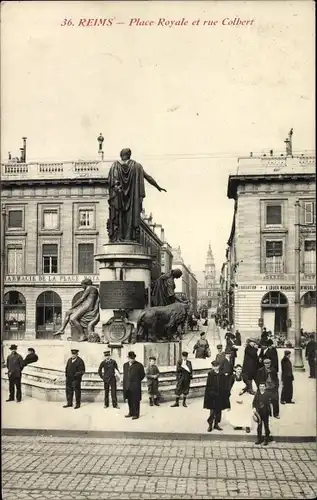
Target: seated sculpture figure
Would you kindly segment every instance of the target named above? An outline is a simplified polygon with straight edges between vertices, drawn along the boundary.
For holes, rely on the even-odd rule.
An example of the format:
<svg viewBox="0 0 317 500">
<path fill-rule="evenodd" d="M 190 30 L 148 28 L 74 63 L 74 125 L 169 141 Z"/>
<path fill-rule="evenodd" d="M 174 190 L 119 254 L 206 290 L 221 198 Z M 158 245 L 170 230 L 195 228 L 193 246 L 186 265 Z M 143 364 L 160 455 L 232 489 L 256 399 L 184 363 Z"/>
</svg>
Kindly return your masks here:
<svg viewBox="0 0 317 500">
<path fill-rule="evenodd" d="M 79 341 L 93 341 L 97 342 L 101 340 L 93 330 L 100 319 L 99 304 L 99 290 L 93 285 L 91 279 L 86 278 L 80 283 L 84 289 L 83 294 L 67 312 L 66 312 L 64 321 L 61 327 L 54 335 L 55 336 L 63 334 L 67 325 L 69 324 L 75 328 L 79 334 Z"/>
</svg>

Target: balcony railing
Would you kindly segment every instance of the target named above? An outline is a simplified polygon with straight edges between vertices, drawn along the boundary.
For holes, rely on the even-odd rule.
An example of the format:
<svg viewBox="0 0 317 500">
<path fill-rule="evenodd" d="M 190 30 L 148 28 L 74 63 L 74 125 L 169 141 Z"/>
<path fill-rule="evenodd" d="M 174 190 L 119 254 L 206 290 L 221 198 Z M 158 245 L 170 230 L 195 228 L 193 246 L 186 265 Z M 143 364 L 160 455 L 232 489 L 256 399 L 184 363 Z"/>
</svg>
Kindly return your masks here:
<svg viewBox="0 0 317 500">
<path fill-rule="evenodd" d="M 83 178 L 107 178 L 112 161 L 111 159 L 107 161 L 88 161 L 66 162 L 46 162 L 40 163 L 36 162 L 26 163 L 16 163 L 10 162 L 1 164 L 1 177 L 2 181 L 27 180 L 55 180 Z"/>
<path fill-rule="evenodd" d="M 276 262 L 266 262 L 265 265 L 265 273 L 270 274 L 283 274 L 284 272 L 284 265 L 283 261 L 278 261 Z"/>
<path fill-rule="evenodd" d="M 309 274 L 316 274 L 316 262 L 305 262 L 304 265 L 304 273 L 308 275 Z"/>
</svg>

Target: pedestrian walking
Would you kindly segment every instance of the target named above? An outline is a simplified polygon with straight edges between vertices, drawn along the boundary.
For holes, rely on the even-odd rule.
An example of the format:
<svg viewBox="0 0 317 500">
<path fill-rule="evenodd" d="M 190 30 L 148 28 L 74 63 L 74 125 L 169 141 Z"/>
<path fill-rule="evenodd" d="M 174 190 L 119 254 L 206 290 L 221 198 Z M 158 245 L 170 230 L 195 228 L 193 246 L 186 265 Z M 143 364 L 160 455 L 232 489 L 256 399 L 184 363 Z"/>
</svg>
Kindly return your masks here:
<svg viewBox="0 0 317 500">
<path fill-rule="evenodd" d="M 270 399 L 270 401 L 273 407 L 273 416 L 279 420 L 279 393 L 278 395 L 279 383 L 278 376 L 276 371 L 271 365 L 271 360 L 267 358 L 264 361 L 264 367 L 260 368 L 258 372 L 258 388 L 261 383 L 265 383 L 266 391 Z"/>
<path fill-rule="evenodd" d="M 252 405 L 253 409 L 254 419 L 257 424 L 257 440 L 254 444 L 258 445 L 263 443 L 262 430 L 264 424 L 265 437 L 264 440 L 264 445 L 268 445 L 269 441 L 273 439 L 270 437 L 269 420 L 270 415 L 271 417 L 271 412 L 270 397 L 266 390 L 265 383 L 260 382 L 258 390 L 254 398 Z"/>
<path fill-rule="evenodd" d="M 183 407 L 187 407 L 186 400 L 190 388 L 190 384 L 192 377 L 192 365 L 188 358 L 188 352 L 182 352 L 182 360 L 177 361 L 176 370 L 176 387 L 175 391 L 176 397 L 176 402 L 170 407 L 179 407 L 179 400 L 181 395 L 183 395 Z"/>
<path fill-rule="evenodd" d="M 256 395 L 252 387 L 253 381 L 257 382 L 257 372 L 259 368 L 259 360 L 257 354 L 258 350 L 254 339 L 249 339 L 245 348 L 244 354 L 244 358 L 242 368 L 242 372 L 246 375 L 248 382 L 248 392 L 253 395 Z"/>
<path fill-rule="evenodd" d="M 308 362 L 310 371 L 309 378 L 316 378 L 316 345 L 315 334 L 311 334 L 309 337 L 310 339 L 307 344 L 306 347 L 305 352 L 305 356 Z"/>
<path fill-rule="evenodd" d="M 271 365 L 277 372 L 278 374 L 279 370 L 279 364 L 277 348 L 274 346 L 273 341 L 273 340 L 269 338 L 267 342 L 268 347 L 267 358 L 268 356 L 271 360 Z"/>
<path fill-rule="evenodd" d="M 205 359 L 211 356 L 211 354 L 209 344 L 207 339 L 206 338 L 206 334 L 207 333 L 203 332 L 200 334 L 200 338 L 196 343 L 193 348 L 193 354 L 195 354 L 195 358 Z"/>
<path fill-rule="evenodd" d="M 230 399 L 230 405 L 231 407 L 226 415 L 226 418 L 229 424 L 236 430 L 244 429 L 248 433 L 250 432 L 252 423 L 252 416 L 251 412 L 252 404 L 252 397 L 248 390 L 248 379 L 242 371 L 242 366 L 239 364 L 234 367 L 234 373 L 232 379 L 232 383 Z"/>
<path fill-rule="evenodd" d="M 77 349 L 71 349 L 71 357 L 68 359 L 65 370 L 66 382 L 66 395 L 67 403 L 62 407 L 67 408 L 73 406 L 73 397 L 75 392 L 75 405 L 74 409 L 78 409 L 81 405 L 81 386 L 82 378 L 85 372 L 85 365 L 83 360 L 78 356 L 79 350 Z"/>
<path fill-rule="evenodd" d="M 25 358 L 23 362 L 24 367 L 30 364 L 34 363 L 38 361 L 38 357 L 36 353 L 35 352 L 34 348 L 28 348 L 28 353 Z"/>
<path fill-rule="evenodd" d="M 281 372 L 282 370 L 281 379 L 282 383 L 281 400 L 281 404 L 294 404 L 294 401 L 292 401 L 293 393 L 293 381 L 294 379 L 292 367 L 292 363 L 290 359 L 291 351 L 285 349 L 283 358 L 281 361 Z"/>
<path fill-rule="evenodd" d="M 120 374 L 118 368 L 117 362 L 111 358 L 111 352 L 108 350 L 104 352 L 104 360 L 100 364 L 98 371 L 99 376 L 103 380 L 104 384 L 104 408 L 109 408 L 109 389 L 111 390 L 111 394 L 112 404 L 113 408 L 119 409 L 117 399 L 117 378 L 120 379 Z"/>
<path fill-rule="evenodd" d="M 140 414 L 140 403 L 142 398 L 142 394 L 141 383 L 145 376 L 144 366 L 140 362 L 136 361 L 136 355 L 132 350 L 128 354 L 128 360 L 123 366 L 123 391 L 124 401 L 128 400 L 129 413 L 124 417 L 128 418 L 130 417 L 134 420 L 139 418 Z"/>
<path fill-rule="evenodd" d="M 157 366 L 155 357 L 149 357 L 149 364 L 146 370 L 146 374 L 148 389 L 149 398 L 149 402 L 150 406 L 160 406 L 158 401 L 159 395 L 159 378 L 160 372 Z"/>
<path fill-rule="evenodd" d="M 207 380 L 204 397 L 204 409 L 208 409 L 210 412 L 209 416 L 207 420 L 208 426 L 207 432 L 211 432 L 213 428 L 222 432 L 222 430 L 219 425 L 221 421 L 222 414 L 222 410 L 226 408 L 226 404 L 224 404 L 223 381 L 223 375 L 219 372 L 220 366 L 216 360 L 211 363 L 211 369 L 208 373 Z"/>
<path fill-rule="evenodd" d="M 225 359 L 225 352 L 223 350 L 223 346 L 222 344 L 218 344 L 217 347 L 217 354 L 215 358 L 215 361 L 221 366 Z"/>
<path fill-rule="evenodd" d="M 16 391 L 16 401 L 20 403 L 22 399 L 21 382 L 22 372 L 24 365 L 23 359 L 21 355 L 17 351 L 18 347 L 13 343 L 9 348 L 11 352 L 7 357 L 6 366 L 8 370 L 9 388 L 9 397 L 6 402 L 14 401 L 15 397 L 15 389 Z"/>
</svg>

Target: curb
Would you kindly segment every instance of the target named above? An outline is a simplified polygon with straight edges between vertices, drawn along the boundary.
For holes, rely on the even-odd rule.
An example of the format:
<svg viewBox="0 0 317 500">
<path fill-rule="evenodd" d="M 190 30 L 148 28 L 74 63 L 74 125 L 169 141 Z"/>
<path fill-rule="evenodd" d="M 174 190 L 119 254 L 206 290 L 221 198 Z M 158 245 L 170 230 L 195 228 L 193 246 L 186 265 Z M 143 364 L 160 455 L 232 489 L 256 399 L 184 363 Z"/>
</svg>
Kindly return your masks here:
<svg viewBox="0 0 317 500">
<path fill-rule="evenodd" d="M 28 429 L 2 428 L 1 433 L 2 436 L 27 436 L 50 437 L 68 437 L 91 438 L 105 438 L 128 439 L 138 439 L 169 440 L 215 441 L 246 442 L 253 442 L 256 437 L 251 434 L 235 435 L 220 433 L 215 434 L 205 433 L 168 433 L 161 432 L 155 433 L 151 432 L 119 431 L 91 431 L 77 430 L 55 429 Z M 292 443 L 307 443 L 316 442 L 316 436 L 276 436 L 273 441 L 277 443 L 283 442 Z"/>
</svg>

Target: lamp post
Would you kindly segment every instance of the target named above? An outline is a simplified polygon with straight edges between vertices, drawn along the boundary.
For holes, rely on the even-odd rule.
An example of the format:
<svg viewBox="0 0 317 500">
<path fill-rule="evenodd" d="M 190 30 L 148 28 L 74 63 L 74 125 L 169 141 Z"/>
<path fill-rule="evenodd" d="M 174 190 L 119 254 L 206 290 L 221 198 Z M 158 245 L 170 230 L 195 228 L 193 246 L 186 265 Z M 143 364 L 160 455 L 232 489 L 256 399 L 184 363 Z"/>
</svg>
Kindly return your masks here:
<svg viewBox="0 0 317 500">
<path fill-rule="evenodd" d="M 302 357 L 301 338 L 301 308 L 300 285 L 300 219 L 300 204 L 298 199 L 295 204 L 295 352 L 294 371 L 305 371 Z"/>
<path fill-rule="evenodd" d="M 1 243 L 0 241 L 1 249 L 1 260 L 0 283 L 1 306 L 0 315 L 1 321 L 0 319 L 1 351 L 1 365 L 4 366 L 5 362 L 4 358 L 3 343 L 4 328 L 5 324 L 4 317 L 4 294 L 5 272 L 5 239 L 6 217 L 6 209 L 5 205 L 2 205 L 1 214 Z"/>
</svg>

